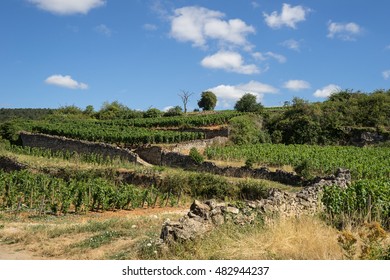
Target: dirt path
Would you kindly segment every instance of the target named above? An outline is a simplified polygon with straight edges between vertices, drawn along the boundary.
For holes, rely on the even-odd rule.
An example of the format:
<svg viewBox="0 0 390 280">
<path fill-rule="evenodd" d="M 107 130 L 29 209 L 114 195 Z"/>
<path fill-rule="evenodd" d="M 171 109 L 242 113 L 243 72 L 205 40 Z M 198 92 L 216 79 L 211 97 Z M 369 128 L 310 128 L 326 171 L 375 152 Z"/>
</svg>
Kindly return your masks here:
<svg viewBox="0 0 390 280">
<path fill-rule="evenodd" d="M 178 214 L 185 215 L 188 211 L 189 206 L 187 204 L 186 206 L 176 207 L 161 207 L 141 209 L 135 209 L 130 211 L 124 210 L 114 212 L 110 211 L 100 212 L 91 212 L 86 215 L 82 215 L 76 216 L 69 215 L 69 223 L 80 223 L 85 222 L 91 220 L 100 221 L 112 218 L 136 218 L 144 216 L 154 217 L 156 218 L 161 215 L 168 214 Z M 40 257 L 39 254 L 27 250 L 23 248 L 23 245 L 19 244 L 6 244 L 0 242 L 0 260 L 43 260 L 54 259 L 52 258 L 44 257 Z M 13 230 L 18 230 L 18 225 L 7 226 Z M 23 225 L 23 221 L 19 224 Z"/>
</svg>

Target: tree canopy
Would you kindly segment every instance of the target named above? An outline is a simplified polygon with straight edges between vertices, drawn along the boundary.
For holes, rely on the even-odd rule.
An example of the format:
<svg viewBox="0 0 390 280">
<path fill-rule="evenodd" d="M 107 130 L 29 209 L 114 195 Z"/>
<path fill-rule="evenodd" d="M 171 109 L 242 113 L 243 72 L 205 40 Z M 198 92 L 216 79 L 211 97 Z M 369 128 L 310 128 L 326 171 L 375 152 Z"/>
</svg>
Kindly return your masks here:
<svg viewBox="0 0 390 280">
<path fill-rule="evenodd" d="M 204 91 L 206 92 L 202 92 L 201 98 L 198 102 L 199 109 L 200 108 L 201 108 L 205 111 L 215 110 L 214 109 L 215 107 L 217 102 L 217 98 L 215 94 L 213 92 L 209 91 Z"/>
<path fill-rule="evenodd" d="M 261 103 L 257 103 L 256 96 L 252 94 L 248 93 L 245 93 L 236 103 L 234 109 L 241 112 L 253 112 L 260 113 L 263 111 L 263 107 Z"/>
</svg>

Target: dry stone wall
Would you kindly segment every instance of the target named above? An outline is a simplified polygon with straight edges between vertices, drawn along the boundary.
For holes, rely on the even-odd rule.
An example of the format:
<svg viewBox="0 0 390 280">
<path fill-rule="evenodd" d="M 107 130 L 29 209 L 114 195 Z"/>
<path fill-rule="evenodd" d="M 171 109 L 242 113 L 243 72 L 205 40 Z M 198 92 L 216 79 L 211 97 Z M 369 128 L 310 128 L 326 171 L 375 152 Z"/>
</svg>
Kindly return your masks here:
<svg viewBox="0 0 390 280">
<path fill-rule="evenodd" d="M 0 169 L 4 170 L 6 172 L 18 171 L 23 170 L 27 168 L 27 166 L 21 163 L 20 163 L 14 159 L 6 156 L 0 156 Z"/>
<path fill-rule="evenodd" d="M 134 153 L 127 149 L 120 148 L 113 145 L 102 143 L 93 142 L 70 139 L 69 138 L 49 135 L 41 134 L 37 134 L 25 132 L 21 132 L 20 135 L 22 142 L 23 146 L 42 148 L 49 149 L 53 151 L 63 151 L 76 152 L 82 154 L 86 154 L 90 153 L 99 154 L 105 157 L 113 158 L 118 157 L 133 163 L 137 163 L 137 154 Z"/>
<path fill-rule="evenodd" d="M 194 239 L 203 235 L 218 226 L 227 222 L 231 222 L 242 225 L 252 223 L 257 219 L 265 215 L 270 216 L 299 216 L 303 214 L 313 214 L 322 209 L 322 204 L 320 201 L 320 196 L 322 189 L 326 186 L 336 185 L 342 188 L 347 187 L 351 181 L 351 176 L 349 170 L 339 169 L 335 175 L 317 179 L 297 193 L 291 193 L 275 189 L 270 189 L 267 198 L 254 201 L 246 201 L 238 207 L 228 203 L 218 203 L 214 200 L 209 200 L 202 202 L 195 200 L 191 206 L 187 215 L 183 217 L 178 221 L 173 221 L 167 220 L 164 224 L 161 231 L 160 238 L 166 243 L 178 241 L 180 242 Z"/>
<path fill-rule="evenodd" d="M 240 178 L 245 178 L 264 179 L 291 185 L 301 185 L 305 184 L 303 178 L 295 174 L 281 170 L 271 171 L 265 167 L 254 169 L 243 167 L 222 167 L 210 162 L 206 161 L 200 164 L 196 163 L 191 157 L 178 152 L 169 150 L 156 146 L 145 146 L 137 149 L 135 151 L 142 159 L 152 164 L 157 165 L 166 166 L 201 172 L 206 172 L 218 175 Z M 188 149 L 194 147 L 193 142 L 188 142 L 185 146 L 181 145 L 179 150 Z M 207 142 L 207 144 L 214 143 L 222 143 L 220 141 L 225 141 L 225 139 L 215 139 L 215 142 Z"/>
</svg>

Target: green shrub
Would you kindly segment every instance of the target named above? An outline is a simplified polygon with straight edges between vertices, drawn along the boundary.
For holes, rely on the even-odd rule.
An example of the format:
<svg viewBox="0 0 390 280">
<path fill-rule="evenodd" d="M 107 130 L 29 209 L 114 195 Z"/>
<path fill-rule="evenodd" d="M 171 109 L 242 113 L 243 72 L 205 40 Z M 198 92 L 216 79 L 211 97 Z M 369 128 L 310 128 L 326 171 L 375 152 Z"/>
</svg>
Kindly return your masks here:
<svg viewBox="0 0 390 280">
<path fill-rule="evenodd" d="M 325 187 L 322 196 L 322 201 L 325 207 L 325 212 L 330 220 L 332 222 L 340 227 L 343 227 L 349 224 L 356 225 L 369 221 L 377 221 L 388 230 L 390 227 L 390 181 L 368 180 L 361 180 L 354 183 L 346 189 L 343 189 L 337 186 Z"/>
<path fill-rule="evenodd" d="M 194 147 L 190 149 L 190 151 L 189 156 L 198 164 L 199 164 L 203 163 L 204 159 L 203 155 L 200 154 L 198 150 Z"/>
</svg>

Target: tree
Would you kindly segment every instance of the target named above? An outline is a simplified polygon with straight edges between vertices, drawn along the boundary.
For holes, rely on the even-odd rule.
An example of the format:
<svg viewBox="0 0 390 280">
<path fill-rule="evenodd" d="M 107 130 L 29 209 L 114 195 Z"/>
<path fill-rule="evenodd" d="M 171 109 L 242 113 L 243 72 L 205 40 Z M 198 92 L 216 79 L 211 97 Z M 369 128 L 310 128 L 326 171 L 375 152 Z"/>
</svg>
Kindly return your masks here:
<svg viewBox="0 0 390 280">
<path fill-rule="evenodd" d="M 162 116 L 162 112 L 158 109 L 156 108 L 149 108 L 148 110 L 144 112 L 144 118 L 157 118 Z"/>
<path fill-rule="evenodd" d="M 195 93 L 190 93 L 187 91 L 182 90 L 182 93 L 177 95 L 181 96 L 180 97 L 182 101 L 184 110 L 184 113 L 187 113 L 187 106 L 189 99 L 189 97 L 193 95 Z"/>
<path fill-rule="evenodd" d="M 104 102 L 101 108 L 97 114 L 97 118 L 100 119 L 104 120 L 111 119 L 118 119 L 118 118 L 122 119 L 126 118 L 127 112 L 128 114 L 129 109 L 128 107 L 122 104 L 117 101 L 113 101 L 112 103 L 106 102 Z"/>
<path fill-rule="evenodd" d="M 163 115 L 164 117 L 177 116 L 181 116 L 183 113 L 183 111 L 181 107 L 180 106 L 176 106 L 174 107 L 173 107 L 167 110 Z"/>
<path fill-rule="evenodd" d="M 206 92 L 202 92 L 201 98 L 198 102 L 198 106 L 204 110 L 204 111 L 213 110 L 214 110 L 215 107 L 217 102 L 217 98 L 215 94 L 213 92 L 209 91 L 204 91 Z"/>
<path fill-rule="evenodd" d="M 270 142 L 270 137 L 268 134 L 268 132 L 263 129 L 263 122 L 262 117 L 258 115 L 253 114 L 251 115 L 244 115 L 232 118 L 229 125 L 230 133 L 229 137 L 232 142 L 239 145 L 248 144 L 265 143 Z"/>
<path fill-rule="evenodd" d="M 246 93 L 237 101 L 234 108 L 235 108 L 235 110 L 242 112 L 255 112 L 259 113 L 262 112 L 263 108 L 263 106 L 259 103 L 257 103 L 255 95 L 248 93 Z"/>
</svg>

